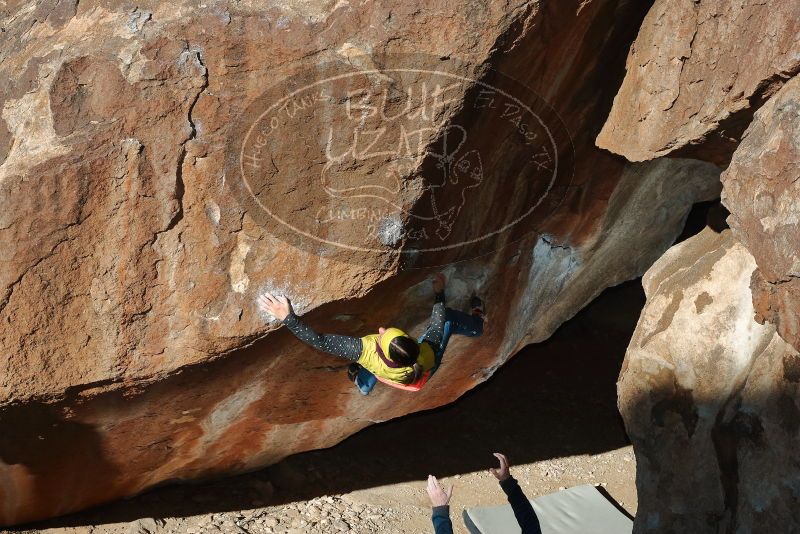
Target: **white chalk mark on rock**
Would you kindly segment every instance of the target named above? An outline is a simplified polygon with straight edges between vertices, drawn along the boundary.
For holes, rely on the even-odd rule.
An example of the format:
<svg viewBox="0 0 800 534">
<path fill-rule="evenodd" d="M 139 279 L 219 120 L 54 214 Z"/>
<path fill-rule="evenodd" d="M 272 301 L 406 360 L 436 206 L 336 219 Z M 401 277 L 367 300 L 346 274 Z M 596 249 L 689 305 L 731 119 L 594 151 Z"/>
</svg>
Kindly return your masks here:
<svg viewBox="0 0 800 534">
<path fill-rule="evenodd" d="M 397 214 L 383 218 L 380 222 L 378 230 L 378 236 L 381 243 L 388 246 L 393 246 L 399 243 L 403 234 L 403 222 Z"/>
<path fill-rule="evenodd" d="M 237 247 L 232 251 L 231 260 L 229 271 L 230 281 L 232 290 L 238 293 L 244 293 L 247 289 L 249 285 L 249 278 L 245 270 L 245 261 L 250 250 L 251 246 L 246 237 L 239 233 L 237 239 L 238 240 Z"/>
<path fill-rule="evenodd" d="M 218 225 L 220 221 L 221 217 L 221 212 L 219 206 L 213 201 L 209 201 L 205 207 L 205 211 L 210 220 L 216 225 Z"/>
</svg>

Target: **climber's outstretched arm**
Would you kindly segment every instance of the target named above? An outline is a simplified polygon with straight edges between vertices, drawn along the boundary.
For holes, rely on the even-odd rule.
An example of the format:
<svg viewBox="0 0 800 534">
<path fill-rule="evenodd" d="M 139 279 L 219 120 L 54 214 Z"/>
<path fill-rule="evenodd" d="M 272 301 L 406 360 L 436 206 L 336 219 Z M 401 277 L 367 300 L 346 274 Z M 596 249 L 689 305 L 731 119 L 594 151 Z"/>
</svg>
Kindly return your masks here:
<svg viewBox="0 0 800 534">
<path fill-rule="evenodd" d="M 316 349 L 353 361 L 358 361 L 362 351 L 362 342 L 360 338 L 334 334 L 319 334 L 305 324 L 292 312 L 282 322 L 300 340 Z"/>
<path fill-rule="evenodd" d="M 274 316 L 282 322 L 296 337 L 313 348 L 353 361 L 357 361 L 362 353 L 362 342 L 360 338 L 333 334 L 319 334 L 302 322 L 294 312 L 288 299 L 284 296 L 277 297 L 269 293 L 265 293 L 258 298 L 258 305 L 261 310 Z"/>
</svg>

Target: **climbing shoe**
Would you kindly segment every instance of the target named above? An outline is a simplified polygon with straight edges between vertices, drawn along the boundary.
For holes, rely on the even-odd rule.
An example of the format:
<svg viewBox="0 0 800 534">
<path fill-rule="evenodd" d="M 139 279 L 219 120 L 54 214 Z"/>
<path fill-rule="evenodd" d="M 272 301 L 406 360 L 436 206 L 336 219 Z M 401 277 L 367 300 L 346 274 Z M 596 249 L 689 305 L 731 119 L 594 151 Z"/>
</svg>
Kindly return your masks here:
<svg viewBox="0 0 800 534">
<path fill-rule="evenodd" d="M 477 295 L 473 294 L 471 297 L 469 305 L 471 310 L 471 314 L 476 316 L 483 317 L 484 315 L 483 305 L 482 301 Z"/>
</svg>

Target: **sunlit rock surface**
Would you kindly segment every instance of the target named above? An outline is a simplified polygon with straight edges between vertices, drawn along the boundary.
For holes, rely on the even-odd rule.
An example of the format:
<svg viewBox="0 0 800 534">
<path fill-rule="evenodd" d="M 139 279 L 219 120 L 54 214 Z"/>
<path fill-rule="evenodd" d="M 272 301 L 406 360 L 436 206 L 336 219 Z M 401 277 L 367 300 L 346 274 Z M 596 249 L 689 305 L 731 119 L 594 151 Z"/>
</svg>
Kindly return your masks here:
<svg viewBox="0 0 800 534">
<path fill-rule="evenodd" d="M 671 249 L 649 269 L 643 280 L 647 302 L 628 348 L 618 384 L 619 406 L 636 454 L 639 510 L 633 532 L 793 532 L 800 529 L 800 518 L 796 504 L 800 495 L 800 453 L 796 447 L 800 422 L 800 354 L 777 334 L 773 325 L 756 323 L 749 284 L 757 263 L 745 247 L 736 241 L 729 229 L 720 234 L 708 229 Z"/>
<path fill-rule="evenodd" d="M 713 2 L 689 0 L 656 0 L 644 21 L 628 58 L 625 79 L 616 97 L 608 120 L 597 139 L 598 146 L 624 156 L 631 161 L 642 161 L 669 154 L 696 157 L 721 164 L 727 163 L 754 111 L 792 76 L 800 72 L 800 3 L 794 0 Z"/>
<path fill-rule="evenodd" d="M 800 161 L 800 78 L 799 4 L 795 2 L 672 2 L 657 0 L 648 13 L 628 57 L 625 77 L 596 144 L 636 162 L 667 156 L 689 156 L 724 165 L 722 202 L 730 210 L 729 229 L 719 235 L 709 230 L 671 249 L 649 270 L 643 281 L 649 300 L 630 345 L 618 386 L 620 408 L 637 455 L 638 512 L 635 532 L 786 532 L 800 529 L 796 503 L 800 494 L 797 445 L 800 420 L 797 366 L 800 343 L 798 274 L 800 242 L 798 223 Z"/>
<path fill-rule="evenodd" d="M 724 185 L 723 202 L 731 212 L 729 222 L 735 236 L 753 255 L 758 266 L 751 285 L 757 318 L 761 323 L 765 320 L 777 325 L 779 334 L 796 348 L 800 350 L 800 77 L 794 77 L 757 112 L 722 179 Z"/>
<path fill-rule="evenodd" d="M 3 31 L 0 45 L 0 200 L 0 525 L 54 516 L 141 491 L 155 484 L 229 474 L 267 465 L 293 453 L 332 445 L 369 424 L 448 403 L 487 378 L 524 344 L 543 340 L 606 287 L 641 274 L 677 237 L 692 203 L 719 196 L 719 170 L 710 163 L 680 159 L 631 164 L 593 146 L 624 73 L 624 57 L 648 6 L 636 1 L 502 2 L 284 2 L 272 4 L 204 2 L 14 2 L 1 7 Z M 543 212 L 495 236 L 491 248 L 465 259 L 456 248 L 428 256 L 422 267 L 402 260 L 413 245 L 400 231 L 407 219 L 382 221 L 372 253 L 318 251 L 280 238 L 276 225 L 242 196 L 242 180 L 230 171 L 229 151 L 252 104 L 283 79 L 327 63 L 347 66 L 382 84 L 379 72 L 410 51 L 424 54 L 423 66 L 452 64 L 450 74 L 499 83 L 487 67 L 515 76 L 526 106 L 542 98 L 562 117 L 546 116 L 565 157 Z M 264 288 L 288 294 L 309 323 L 319 330 L 364 336 L 382 325 L 397 325 L 419 335 L 431 310 L 430 276 L 438 263 L 446 266 L 449 304 L 462 308 L 473 290 L 485 298 L 489 321 L 483 338 L 454 338 L 441 370 L 421 393 L 410 394 L 380 386 L 366 399 L 345 379 L 343 361 L 311 351 L 256 311 L 253 299 Z M 542 198 L 536 159 L 522 160 L 518 140 L 527 137 L 508 108 L 476 112 L 481 95 L 462 84 L 421 140 L 422 151 L 438 143 L 450 124 L 463 125 L 472 149 L 488 157 L 437 160 L 466 180 L 482 167 L 485 181 L 438 230 L 445 244 L 459 244 Z M 340 205 L 319 193 L 299 197 L 294 190 L 321 174 L 329 191 L 347 191 L 351 181 L 369 176 L 395 177 L 406 202 L 418 207 L 426 198 L 419 188 L 436 168 L 433 156 L 411 161 L 339 161 L 323 168 L 325 143 L 309 134 L 330 117 L 301 107 L 299 118 L 276 139 L 267 178 L 253 198 L 272 198 L 275 208 L 297 216 Z M 326 237 L 353 238 L 333 221 Z M 331 126 L 345 128 L 330 115 Z"/>
</svg>

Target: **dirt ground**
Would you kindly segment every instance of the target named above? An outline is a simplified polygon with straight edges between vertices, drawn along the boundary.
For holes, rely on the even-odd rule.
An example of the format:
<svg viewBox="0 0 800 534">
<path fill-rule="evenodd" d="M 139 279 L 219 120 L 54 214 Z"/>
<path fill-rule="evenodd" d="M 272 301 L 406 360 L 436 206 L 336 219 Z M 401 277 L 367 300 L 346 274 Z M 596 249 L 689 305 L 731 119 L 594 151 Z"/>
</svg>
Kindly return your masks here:
<svg viewBox="0 0 800 534">
<path fill-rule="evenodd" d="M 432 532 L 429 503 L 424 490 L 426 476 L 431 472 L 455 487 L 450 513 L 457 533 L 467 533 L 460 516 L 464 507 L 505 503 L 504 496 L 495 479 L 485 471 L 495 464 L 491 452 L 505 452 L 513 463 L 512 472 L 530 498 L 580 484 L 601 485 L 631 516 L 636 513 L 635 460 L 616 407 L 615 384 L 626 347 L 645 301 L 639 279 L 608 290 L 547 341 L 524 349 L 486 383 L 474 389 L 453 405 L 373 426 L 329 449 L 299 454 L 265 470 L 213 482 L 156 489 L 134 498 L 36 525 L 28 525 L 13 532 L 59 534 L 210 534 L 234 532 L 240 534 L 374 532 L 413 534 Z"/>
</svg>

